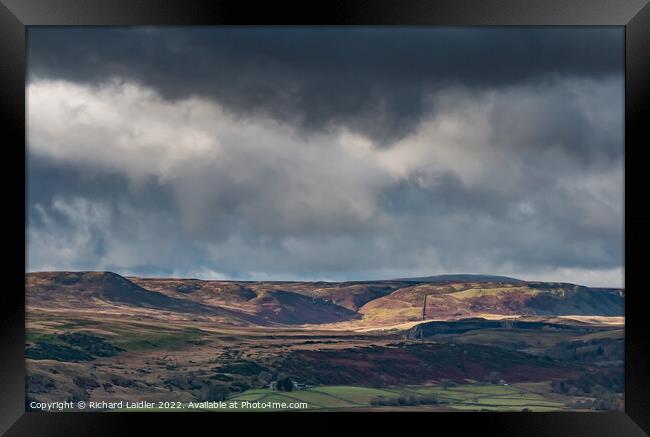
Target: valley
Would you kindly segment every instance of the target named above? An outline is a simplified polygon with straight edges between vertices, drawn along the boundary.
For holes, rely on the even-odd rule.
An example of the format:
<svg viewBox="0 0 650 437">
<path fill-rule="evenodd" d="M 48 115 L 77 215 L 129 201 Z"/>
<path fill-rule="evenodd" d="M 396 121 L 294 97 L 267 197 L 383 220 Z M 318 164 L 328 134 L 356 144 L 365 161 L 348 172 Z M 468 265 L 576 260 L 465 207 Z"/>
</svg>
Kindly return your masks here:
<svg viewBox="0 0 650 437">
<path fill-rule="evenodd" d="M 298 399 L 312 410 L 535 410 L 609 410 L 622 408 L 624 319 L 624 290 L 589 288 L 571 284 L 530 282 L 501 277 L 458 276 L 334 283 L 324 282 L 259 282 L 127 277 L 108 272 L 46 272 L 26 274 L 27 328 L 26 348 L 28 401 L 125 401 L 178 402 L 188 409 L 189 403 L 229 400 Z"/>
</svg>

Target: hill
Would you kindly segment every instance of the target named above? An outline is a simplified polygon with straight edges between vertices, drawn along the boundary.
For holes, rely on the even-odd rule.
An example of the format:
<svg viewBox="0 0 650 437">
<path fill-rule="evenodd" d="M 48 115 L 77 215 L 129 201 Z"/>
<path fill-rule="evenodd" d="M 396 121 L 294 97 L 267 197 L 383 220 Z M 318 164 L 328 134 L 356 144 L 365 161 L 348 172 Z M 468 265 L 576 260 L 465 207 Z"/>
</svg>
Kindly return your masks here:
<svg viewBox="0 0 650 437">
<path fill-rule="evenodd" d="M 491 275 L 467 274 L 445 274 L 443 275 L 438 275 L 432 276 L 396 279 L 397 281 L 410 282 L 500 282 L 507 283 L 526 282 L 521 280 L 505 276 Z"/>
<path fill-rule="evenodd" d="M 138 285 L 176 299 L 182 299 L 213 307 L 226 308 L 255 316 L 264 320 L 285 324 L 309 324 L 330 323 L 361 318 L 355 311 L 337 304 L 315 291 L 313 284 L 292 283 L 211 281 L 176 279 L 140 278 L 128 278 Z M 302 293 L 291 289 L 297 286 L 301 288 Z"/>
<path fill-rule="evenodd" d="M 271 324 L 310 324 L 329 323 L 357 319 L 362 317 L 354 311 L 322 298 L 280 289 L 280 285 L 263 283 L 236 283 L 225 281 L 212 281 L 165 279 L 126 278 L 111 272 L 40 272 L 26 274 L 26 295 L 28 307 L 52 310 L 58 309 L 170 317 L 181 320 L 209 320 L 222 323 L 265 326 Z"/>
<path fill-rule="evenodd" d="M 557 316 L 570 315 L 621 316 L 624 312 L 624 293 L 617 289 L 597 289 L 562 283 L 530 283 L 514 280 L 517 282 L 454 281 L 419 283 L 399 289 L 389 295 L 370 301 L 359 309 L 366 319 L 378 322 L 389 321 L 394 323 L 428 319 L 457 319 L 487 314 L 513 316 L 532 315 Z M 426 295 L 426 309 L 422 313 Z"/>
<path fill-rule="evenodd" d="M 468 277 L 430 281 L 407 280 L 334 282 L 230 281 L 206 281 L 195 279 L 125 277 L 109 272 L 44 272 L 26 274 L 26 392 L 28 399 L 39 401 L 82 400 L 102 401 L 139 400 L 179 402 L 248 398 L 254 390 L 265 390 L 265 396 L 305 396 L 322 408 L 336 401 L 336 391 L 326 400 L 320 390 L 342 385 L 355 399 L 359 391 L 376 390 L 394 394 L 398 399 L 381 398 L 354 401 L 355 408 L 450 408 L 502 408 L 516 402 L 517 408 L 545 407 L 547 401 L 562 409 L 605 408 L 622 405 L 624 359 L 623 290 L 590 288 L 569 284 Z M 298 391 L 280 394 L 272 388 L 288 378 Z M 519 383 L 522 388 L 515 400 L 495 395 Z M 531 388 L 538 394 L 535 403 L 522 397 Z M 477 390 L 491 394 L 479 407 Z M 462 386 L 462 403 L 452 403 Z"/>
<path fill-rule="evenodd" d="M 201 320 L 248 325 L 312 325 L 350 322 L 386 325 L 427 319 L 449 320 L 487 315 L 506 316 L 623 316 L 624 292 L 617 289 L 596 289 L 565 283 L 526 282 L 501 276 L 451 275 L 399 280 L 356 282 L 257 282 L 162 278 L 123 277 L 112 272 L 41 272 L 26 274 L 27 304 L 31 307 L 54 309 L 72 309 L 88 311 L 127 312 L 144 315 L 159 313 L 176 319 Z"/>
<path fill-rule="evenodd" d="M 124 314 L 132 313 L 139 314 L 183 314 L 192 319 L 201 317 L 240 324 L 260 324 L 264 321 L 253 318 L 245 314 L 184 299 L 175 298 L 155 291 L 145 289 L 117 274 L 110 272 L 38 272 L 26 274 L 26 300 L 28 308 L 41 308 L 49 310 L 80 310 Z"/>
</svg>

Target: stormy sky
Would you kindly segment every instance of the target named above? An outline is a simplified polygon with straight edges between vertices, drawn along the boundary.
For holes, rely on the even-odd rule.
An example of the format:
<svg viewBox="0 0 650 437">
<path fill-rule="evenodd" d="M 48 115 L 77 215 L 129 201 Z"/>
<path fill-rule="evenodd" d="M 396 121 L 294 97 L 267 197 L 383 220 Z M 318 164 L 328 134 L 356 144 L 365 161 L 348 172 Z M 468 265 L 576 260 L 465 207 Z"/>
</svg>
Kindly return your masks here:
<svg viewBox="0 0 650 437">
<path fill-rule="evenodd" d="M 558 28 L 206 27 L 151 28 L 31 27 L 28 32 L 27 119 L 28 149 L 27 190 L 27 270 L 109 270 L 125 274 L 225 279 L 358 280 L 454 273 L 503 274 L 531 280 L 556 280 L 596 286 L 623 286 L 623 248 L 623 29 L 608 27 Z"/>
</svg>

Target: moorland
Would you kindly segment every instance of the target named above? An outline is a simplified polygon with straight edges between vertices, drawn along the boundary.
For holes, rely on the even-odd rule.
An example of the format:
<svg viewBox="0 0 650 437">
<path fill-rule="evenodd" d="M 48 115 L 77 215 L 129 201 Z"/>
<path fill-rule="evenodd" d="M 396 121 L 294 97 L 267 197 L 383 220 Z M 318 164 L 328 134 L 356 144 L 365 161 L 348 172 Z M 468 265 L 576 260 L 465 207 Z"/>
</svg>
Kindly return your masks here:
<svg viewBox="0 0 650 437">
<path fill-rule="evenodd" d="M 27 406 L 32 402 L 85 401 L 138 401 L 163 402 L 152 409 L 164 409 L 173 404 L 183 409 L 211 410 L 210 403 L 196 408 L 197 402 L 239 401 L 228 408 L 246 412 L 251 401 L 268 406 L 262 410 L 278 409 L 281 402 L 300 402 L 306 409 L 323 411 L 408 410 L 590 411 L 623 409 L 624 289 L 586 287 L 567 283 L 534 282 L 499 276 L 477 275 L 449 275 L 388 280 L 337 282 L 228 281 L 168 278 L 125 277 L 111 272 L 38 272 L 26 274 L 26 320 Z"/>
</svg>

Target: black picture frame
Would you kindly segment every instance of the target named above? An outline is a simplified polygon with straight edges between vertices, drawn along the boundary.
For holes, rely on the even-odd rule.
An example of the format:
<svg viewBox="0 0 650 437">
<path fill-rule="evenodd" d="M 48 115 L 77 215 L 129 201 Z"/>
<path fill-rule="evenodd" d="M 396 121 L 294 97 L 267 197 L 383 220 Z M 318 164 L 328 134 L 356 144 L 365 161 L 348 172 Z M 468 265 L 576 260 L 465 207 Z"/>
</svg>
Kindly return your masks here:
<svg viewBox="0 0 650 437">
<path fill-rule="evenodd" d="M 650 139 L 650 6 L 647 0 L 470 0 L 352 1 L 330 0 L 297 4 L 268 2 L 180 0 L 0 0 L 0 110 L 4 137 L 2 183 L 3 190 L 2 239 L 4 246 L 4 288 L 1 293 L 0 430 L 10 436 L 65 435 L 114 435 L 134 433 L 138 426 L 163 428 L 168 431 L 188 432 L 188 426 L 203 425 L 210 432 L 231 432 L 235 430 L 313 433 L 339 432 L 343 426 L 347 432 L 369 432 L 369 427 L 396 432 L 451 432 L 463 434 L 473 431 L 499 435 L 637 436 L 650 432 L 650 322 L 645 275 L 647 249 L 650 245 L 650 210 L 647 206 L 647 173 Z M 195 414 L 179 413 L 134 414 L 122 413 L 26 413 L 24 401 L 24 358 L 25 178 L 25 27 L 35 25 L 173 25 L 239 24 L 448 25 L 612 25 L 625 27 L 625 250 L 626 324 L 625 413 L 444 413 L 428 414 L 326 413 L 310 414 L 268 413 L 249 420 L 250 416 L 240 413 Z"/>
</svg>

